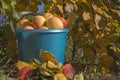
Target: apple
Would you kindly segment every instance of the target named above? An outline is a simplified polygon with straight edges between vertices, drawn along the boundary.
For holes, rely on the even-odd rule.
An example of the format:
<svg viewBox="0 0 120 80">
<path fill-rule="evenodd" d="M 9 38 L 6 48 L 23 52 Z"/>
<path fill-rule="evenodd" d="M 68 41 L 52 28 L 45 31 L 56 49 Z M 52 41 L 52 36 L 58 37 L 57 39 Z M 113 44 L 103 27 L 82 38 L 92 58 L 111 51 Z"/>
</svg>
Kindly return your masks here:
<svg viewBox="0 0 120 80">
<path fill-rule="evenodd" d="M 45 17 L 46 21 L 47 20 L 53 17 L 53 14 L 48 12 L 49 13 L 43 13 L 42 16 Z"/>
<path fill-rule="evenodd" d="M 35 29 L 33 27 L 28 25 L 29 26 L 25 26 L 24 29 Z"/>
<path fill-rule="evenodd" d="M 55 16 L 51 18 L 46 21 L 46 25 L 48 28 L 59 29 L 63 29 L 64 27 L 63 23 L 61 19 Z"/>
<path fill-rule="evenodd" d="M 39 28 L 40 29 L 50 29 L 46 26 L 41 26 L 43 27 Z"/>
<path fill-rule="evenodd" d="M 67 21 L 62 17 L 59 17 L 63 23 L 64 27 L 65 29 L 67 25 Z"/>
<path fill-rule="evenodd" d="M 40 28 L 44 25 L 46 20 L 43 16 L 39 15 L 35 15 L 37 16 L 34 16 L 32 20 L 32 24 L 34 28 Z"/>
<path fill-rule="evenodd" d="M 28 19 L 24 18 L 24 19 L 19 20 L 16 25 L 16 28 L 23 28 L 28 25 L 30 25 L 30 21 Z"/>
</svg>

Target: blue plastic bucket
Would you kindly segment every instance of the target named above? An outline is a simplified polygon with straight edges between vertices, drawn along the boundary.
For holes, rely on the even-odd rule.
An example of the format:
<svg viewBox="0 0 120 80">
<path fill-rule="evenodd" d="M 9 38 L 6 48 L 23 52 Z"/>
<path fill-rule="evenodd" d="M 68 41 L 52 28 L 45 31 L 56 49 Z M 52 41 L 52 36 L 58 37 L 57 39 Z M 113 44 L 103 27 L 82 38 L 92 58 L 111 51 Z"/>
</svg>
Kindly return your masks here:
<svg viewBox="0 0 120 80">
<path fill-rule="evenodd" d="M 40 56 L 39 54 L 40 50 L 44 51 L 48 51 L 52 54 L 53 54 L 57 62 L 58 63 L 62 63 L 63 65 L 64 61 L 64 57 L 66 45 L 66 36 L 68 31 L 67 27 L 66 29 L 57 29 L 59 30 L 54 29 L 42 30 L 38 29 L 30 30 L 20 29 L 16 29 L 16 34 L 18 38 L 18 46 L 20 53 L 20 60 L 23 61 L 30 62 L 28 61 L 33 61 L 34 58 L 38 59 L 39 60 L 40 60 Z"/>
</svg>

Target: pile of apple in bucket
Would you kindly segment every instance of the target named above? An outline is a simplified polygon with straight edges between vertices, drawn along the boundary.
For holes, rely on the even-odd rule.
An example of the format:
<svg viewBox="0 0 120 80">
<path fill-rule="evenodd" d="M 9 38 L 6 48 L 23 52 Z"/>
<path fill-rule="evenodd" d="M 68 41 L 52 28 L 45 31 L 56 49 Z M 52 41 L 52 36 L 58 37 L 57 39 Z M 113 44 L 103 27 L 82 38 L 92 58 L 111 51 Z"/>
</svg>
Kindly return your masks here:
<svg viewBox="0 0 120 80">
<path fill-rule="evenodd" d="M 20 54 L 21 58 L 19 62 L 18 61 L 17 66 L 19 70 L 19 76 L 21 80 L 23 80 L 27 77 L 25 75 L 31 71 L 35 70 L 35 69 L 39 70 L 41 78 L 43 78 L 42 80 L 46 78 L 51 80 L 63 80 L 72 79 L 74 74 L 74 69 L 71 64 L 64 64 L 64 54 L 66 42 L 66 34 L 68 31 L 67 27 L 66 29 L 67 23 L 67 21 L 62 17 L 54 15 L 51 13 L 44 13 L 40 15 L 37 15 L 33 16 L 32 20 L 30 20 L 26 18 L 24 18 L 18 21 L 16 25 L 17 29 L 18 39 L 18 46 L 20 50 Z M 31 57 L 32 58 L 36 59 L 32 61 L 32 63 L 26 62 L 26 61 L 30 60 L 31 62 Z M 37 57 L 40 57 L 40 61 L 38 60 L 39 58 Z M 42 49 L 43 49 L 43 51 L 39 51 Z M 61 63 L 63 64 L 58 64 Z M 45 50 L 47 51 L 44 51 Z M 51 52 L 48 52 L 49 51 Z M 51 76 L 51 79 L 50 78 Z"/>
<path fill-rule="evenodd" d="M 20 53 L 20 60 L 28 62 L 31 61 L 35 58 L 39 60 L 42 59 L 39 56 L 39 54 L 40 50 L 45 51 L 49 51 L 52 55 L 53 53 L 53 55 L 57 61 L 58 64 L 61 63 L 63 64 L 64 62 L 64 56 L 66 45 L 66 38 L 68 30 L 67 25 L 67 21 L 63 17 L 50 13 L 42 13 L 44 14 L 40 14 L 32 16 L 32 18 L 30 19 L 26 17 L 19 20 L 16 24 L 16 32 L 18 39 L 18 46 Z"/>
<path fill-rule="evenodd" d="M 16 26 L 17 28 L 30 29 L 61 29 L 66 28 L 67 22 L 63 17 L 57 16 L 51 13 L 42 13 L 44 14 L 34 16 L 32 20 L 33 21 L 31 21 L 26 18 L 22 19 L 18 21 Z"/>
</svg>

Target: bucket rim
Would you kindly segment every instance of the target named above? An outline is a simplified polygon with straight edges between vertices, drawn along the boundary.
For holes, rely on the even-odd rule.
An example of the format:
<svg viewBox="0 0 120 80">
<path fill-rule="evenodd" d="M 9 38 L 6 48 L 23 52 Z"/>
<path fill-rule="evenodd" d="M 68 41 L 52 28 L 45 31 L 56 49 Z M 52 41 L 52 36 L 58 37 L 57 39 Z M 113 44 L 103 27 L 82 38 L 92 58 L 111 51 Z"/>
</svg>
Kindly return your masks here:
<svg viewBox="0 0 120 80">
<path fill-rule="evenodd" d="M 16 29 L 16 32 L 39 32 L 43 33 L 50 32 L 68 32 L 69 31 L 68 28 L 63 28 L 65 29 Z"/>
</svg>

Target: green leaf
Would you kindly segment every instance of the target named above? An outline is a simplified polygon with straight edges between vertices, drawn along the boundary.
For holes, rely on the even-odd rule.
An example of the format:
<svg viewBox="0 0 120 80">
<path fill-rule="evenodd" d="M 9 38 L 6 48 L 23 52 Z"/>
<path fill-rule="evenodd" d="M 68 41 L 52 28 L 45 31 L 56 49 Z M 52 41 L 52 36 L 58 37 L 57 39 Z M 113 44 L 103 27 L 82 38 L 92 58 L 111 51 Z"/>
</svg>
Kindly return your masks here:
<svg viewBox="0 0 120 80">
<path fill-rule="evenodd" d="M 18 20 L 20 20 L 22 16 L 21 14 L 14 9 L 13 10 L 13 17 Z"/>
<path fill-rule="evenodd" d="M 112 17 L 105 12 L 103 12 L 104 16 L 107 18 L 112 19 Z"/>
<path fill-rule="evenodd" d="M 118 10 L 112 9 L 113 12 L 117 13 L 117 14 L 120 18 L 120 10 Z"/>
</svg>

